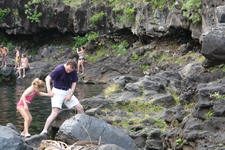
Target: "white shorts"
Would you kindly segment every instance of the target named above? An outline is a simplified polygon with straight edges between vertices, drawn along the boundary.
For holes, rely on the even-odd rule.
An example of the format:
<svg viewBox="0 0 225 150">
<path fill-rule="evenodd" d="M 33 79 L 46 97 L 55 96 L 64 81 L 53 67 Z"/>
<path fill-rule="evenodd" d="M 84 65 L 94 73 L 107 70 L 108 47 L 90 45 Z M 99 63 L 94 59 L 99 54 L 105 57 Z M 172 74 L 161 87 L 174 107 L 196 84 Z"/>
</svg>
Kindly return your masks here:
<svg viewBox="0 0 225 150">
<path fill-rule="evenodd" d="M 66 108 L 71 108 L 80 103 L 79 102 L 78 100 L 74 95 L 72 96 L 70 101 L 64 101 L 66 97 L 66 96 L 70 94 L 70 89 L 66 91 L 65 90 L 61 90 L 53 87 L 52 91 L 54 94 L 54 95 L 51 99 L 51 103 L 52 107 L 56 107 L 61 109 L 62 107 L 62 103 L 63 103 L 68 107 Z"/>
</svg>

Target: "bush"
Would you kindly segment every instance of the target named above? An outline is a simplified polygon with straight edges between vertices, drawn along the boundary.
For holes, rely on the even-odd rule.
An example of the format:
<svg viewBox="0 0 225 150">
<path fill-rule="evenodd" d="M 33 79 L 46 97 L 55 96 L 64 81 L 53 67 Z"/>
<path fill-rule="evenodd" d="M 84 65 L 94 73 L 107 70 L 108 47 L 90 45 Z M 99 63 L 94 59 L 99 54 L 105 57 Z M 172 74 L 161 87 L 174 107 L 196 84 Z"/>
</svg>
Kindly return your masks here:
<svg viewBox="0 0 225 150">
<path fill-rule="evenodd" d="M 0 20 L 4 20 L 5 19 L 5 15 L 11 11 L 8 7 L 7 9 L 0 9 Z"/>
</svg>

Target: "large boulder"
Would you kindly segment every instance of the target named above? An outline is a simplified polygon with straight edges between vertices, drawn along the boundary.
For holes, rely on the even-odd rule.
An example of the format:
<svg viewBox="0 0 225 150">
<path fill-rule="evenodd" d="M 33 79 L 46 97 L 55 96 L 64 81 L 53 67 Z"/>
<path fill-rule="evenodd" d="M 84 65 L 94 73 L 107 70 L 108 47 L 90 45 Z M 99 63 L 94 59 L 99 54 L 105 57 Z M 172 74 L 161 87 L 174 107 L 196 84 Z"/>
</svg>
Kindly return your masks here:
<svg viewBox="0 0 225 150">
<path fill-rule="evenodd" d="M 115 127 L 108 124 L 104 121 L 100 120 L 96 118 L 85 115 L 84 115 L 79 114 L 73 117 L 72 117 L 64 122 L 56 135 L 55 139 L 57 140 L 64 141 L 69 144 L 73 144 L 77 141 L 99 141 L 108 144 L 114 144 L 119 146 L 127 150 L 134 150 L 136 147 L 136 145 L 132 139 L 126 133 L 121 130 L 120 130 Z"/>
<path fill-rule="evenodd" d="M 1 142 L 0 147 L 0 149 L 3 150 L 33 150 L 34 148 L 27 146 L 24 142 L 20 137 L 18 133 L 14 130 L 8 127 L 4 126 L 0 126 L 0 144 Z"/>
<path fill-rule="evenodd" d="M 211 31 L 207 33 L 203 36 L 202 45 L 201 53 L 207 58 L 203 64 L 204 67 L 208 67 L 225 62 L 225 41 L 225 30 L 224 25 L 220 25 L 218 26 L 217 26 Z"/>
</svg>

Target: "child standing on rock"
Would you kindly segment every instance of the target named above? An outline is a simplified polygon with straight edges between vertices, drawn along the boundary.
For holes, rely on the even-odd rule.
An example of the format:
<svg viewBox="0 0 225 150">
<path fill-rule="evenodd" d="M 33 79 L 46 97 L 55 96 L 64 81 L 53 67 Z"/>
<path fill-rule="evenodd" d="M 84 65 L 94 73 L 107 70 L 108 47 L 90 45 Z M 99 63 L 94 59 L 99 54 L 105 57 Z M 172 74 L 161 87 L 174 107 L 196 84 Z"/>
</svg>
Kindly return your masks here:
<svg viewBox="0 0 225 150">
<path fill-rule="evenodd" d="M 30 137 L 31 136 L 28 131 L 28 129 L 32 120 L 32 116 L 29 111 L 28 106 L 31 102 L 36 94 L 40 96 L 46 96 L 51 97 L 54 95 L 52 94 L 41 92 L 42 91 L 45 89 L 45 83 L 41 80 L 37 78 L 35 79 L 34 79 L 31 85 L 25 90 L 20 99 L 20 100 L 17 105 L 17 109 L 20 113 L 24 120 L 24 129 L 22 133 L 21 132 L 21 136 L 28 137 Z"/>
</svg>

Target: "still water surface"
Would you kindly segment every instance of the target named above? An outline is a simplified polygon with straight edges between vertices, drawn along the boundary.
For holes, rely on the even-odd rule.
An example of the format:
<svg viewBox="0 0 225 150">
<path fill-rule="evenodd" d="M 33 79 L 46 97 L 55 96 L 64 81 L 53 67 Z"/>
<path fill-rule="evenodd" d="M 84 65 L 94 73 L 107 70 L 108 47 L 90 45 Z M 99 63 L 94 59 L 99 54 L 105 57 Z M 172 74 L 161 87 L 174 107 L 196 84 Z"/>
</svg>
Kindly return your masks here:
<svg viewBox="0 0 225 150">
<path fill-rule="evenodd" d="M 25 89 L 30 85 L 28 84 L 26 85 L 0 85 L 0 125 L 1 125 L 5 126 L 8 122 L 14 124 L 21 132 L 23 129 L 23 119 L 20 114 L 16 109 L 16 105 Z M 36 95 L 33 100 L 31 104 L 29 105 L 29 109 L 33 117 L 33 120 L 29 129 L 30 134 L 39 134 L 42 130 L 44 126 L 46 120 L 49 115 L 50 115 L 51 111 L 51 107 L 50 98 Z M 103 84 L 77 84 L 77 87 L 75 93 L 74 93 L 76 97 L 80 100 L 98 95 L 99 94 L 104 90 L 105 85 Z"/>
</svg>

